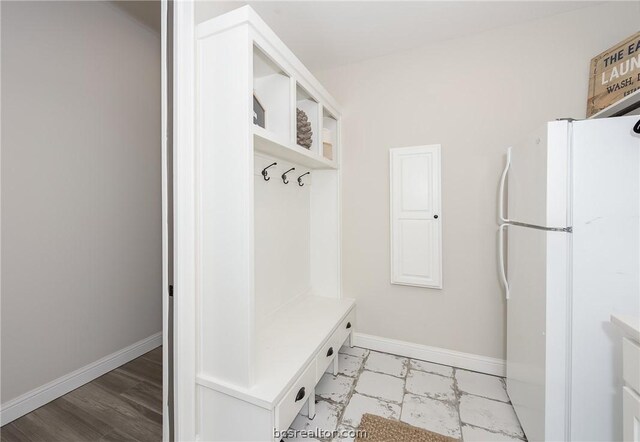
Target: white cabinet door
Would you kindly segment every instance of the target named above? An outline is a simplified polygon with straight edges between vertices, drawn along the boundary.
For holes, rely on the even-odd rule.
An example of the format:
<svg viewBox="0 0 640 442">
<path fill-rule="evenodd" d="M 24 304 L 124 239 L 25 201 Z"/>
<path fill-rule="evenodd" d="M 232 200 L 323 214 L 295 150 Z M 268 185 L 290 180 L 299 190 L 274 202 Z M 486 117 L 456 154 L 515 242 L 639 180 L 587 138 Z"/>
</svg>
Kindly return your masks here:
<svg viewBox="0 0 640 442">
<path fill-rule="evenodd" d="M 416 147 L 396 148 L 390 150 L 391 242 L 391 283 L 434 288 L 442 288 L 441 221 L 440 144 Z"/>
</svg>

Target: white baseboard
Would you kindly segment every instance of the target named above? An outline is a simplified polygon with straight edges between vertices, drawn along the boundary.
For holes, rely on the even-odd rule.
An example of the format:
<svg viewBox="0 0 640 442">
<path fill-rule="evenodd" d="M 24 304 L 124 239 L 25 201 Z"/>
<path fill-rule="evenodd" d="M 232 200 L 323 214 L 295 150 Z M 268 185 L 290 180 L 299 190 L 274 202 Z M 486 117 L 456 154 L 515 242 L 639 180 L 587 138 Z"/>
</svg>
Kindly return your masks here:
<svg viewBox="0 0 640 442">
<path fill-rule="evenodd" d="M 0 425 L 4 425 L 81 386 L 156 348 L 162 344 L 162 331 L 114 353 L 26 393 L 5 403 L 0 406 Z"/>
<path fill-rule="evenodd" d="M 429 346 L 391 339 L 360 333 L 354 333 L 354 345 L 360 347 L 440 364 L 447 365 L 492 375 L 502 376 L 506 376 L 506 365 L 504 360 L 500 359 Z"/>
</svg>

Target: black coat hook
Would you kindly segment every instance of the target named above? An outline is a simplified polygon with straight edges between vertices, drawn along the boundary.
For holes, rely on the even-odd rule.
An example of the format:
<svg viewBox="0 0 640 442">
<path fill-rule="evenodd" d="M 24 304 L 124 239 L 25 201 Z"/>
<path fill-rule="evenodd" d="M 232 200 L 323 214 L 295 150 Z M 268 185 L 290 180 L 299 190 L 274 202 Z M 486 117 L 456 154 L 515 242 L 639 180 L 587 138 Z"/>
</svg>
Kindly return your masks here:
<svg viewBox="0 0 640 442">
<path fill-rule="evenodd" d="M 640 134 L 640 120 L 638 120 L 638 121 L 634 126 L 633 130 L 636 134 Z"/>
<path fill-rule="evenodd" d="M 295 170 L 295 166 L 294 168 L 292 168 L 283 173 L 281 176 L 282 179 L 284 184 L 288 184 L 290 182 L 287 179 L 286 174 L 290 172 Z"/>
<path fill-rule="evenodd" d="M 297 179 L 299 186 L 304 186 L 304 183 L 302 183 L 302 177 L 306 175 L 309 175 L 310 173 L 311 172 L 307 172 L 303 174 L 298 177 Z"/>
<path fill-rule="evenodd" d="M 268 171 L 266 170 L 273 166 L 277 165 L 277 162 L 275 162 L 271 164 L 263 169 L 261 173 L 265 181 L 269 181 L 270 179 L 270 177 L 268 175 Z"/>
</svg>

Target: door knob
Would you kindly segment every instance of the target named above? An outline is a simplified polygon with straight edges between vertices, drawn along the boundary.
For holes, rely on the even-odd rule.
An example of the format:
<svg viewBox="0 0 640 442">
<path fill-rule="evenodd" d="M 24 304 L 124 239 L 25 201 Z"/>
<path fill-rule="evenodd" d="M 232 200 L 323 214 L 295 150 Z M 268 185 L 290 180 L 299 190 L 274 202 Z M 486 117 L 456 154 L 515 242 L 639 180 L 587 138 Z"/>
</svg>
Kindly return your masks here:
<svg viewBox="0 0 640 442">
<path fill-rule="evenodd" d="M 439 217 L 440 216 L 436 214 L 435 216 L 434 214 L 434 219 L 438 219 Z"/>
</svg>

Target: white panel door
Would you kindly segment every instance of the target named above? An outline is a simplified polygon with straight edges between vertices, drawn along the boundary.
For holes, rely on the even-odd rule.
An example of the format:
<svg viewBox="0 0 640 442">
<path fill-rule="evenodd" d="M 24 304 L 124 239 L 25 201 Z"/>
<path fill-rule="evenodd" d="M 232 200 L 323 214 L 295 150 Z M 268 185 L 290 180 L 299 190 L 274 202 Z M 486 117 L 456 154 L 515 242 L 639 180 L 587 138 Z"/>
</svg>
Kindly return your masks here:
<svg viewBox="0 0 640 442">
<path fill-rule="evenodd" d="M 390 150 L 391 240 L 391 283 L 434 288 L 442 288 L 441 230 L 441 221 L 440 144 L 416 147 L 396 148 Z"/>
</svg>

